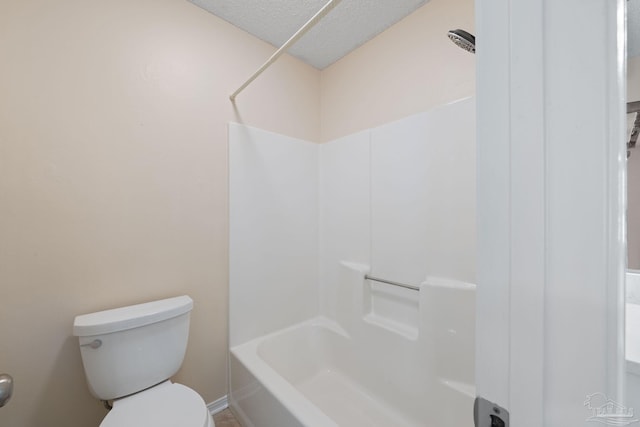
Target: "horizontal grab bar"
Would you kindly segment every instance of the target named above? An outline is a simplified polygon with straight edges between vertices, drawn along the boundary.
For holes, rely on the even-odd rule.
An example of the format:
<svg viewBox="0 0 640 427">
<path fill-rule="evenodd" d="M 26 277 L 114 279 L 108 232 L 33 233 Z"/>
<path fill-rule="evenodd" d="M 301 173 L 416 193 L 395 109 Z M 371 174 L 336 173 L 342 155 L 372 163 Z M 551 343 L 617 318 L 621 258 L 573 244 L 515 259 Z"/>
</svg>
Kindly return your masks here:
<svg viewBox="0 0 640 427">
<path fill-rule="evenodd" d="M 367 275 L 365 275 L 365 280 L 369 280 L 388 284 L 396 286 L 414 290 L 419 291 L 421 287 L 415 285 L 405 284 L 397 282 L 384 279 L 382 279 Z"/>
</svg>

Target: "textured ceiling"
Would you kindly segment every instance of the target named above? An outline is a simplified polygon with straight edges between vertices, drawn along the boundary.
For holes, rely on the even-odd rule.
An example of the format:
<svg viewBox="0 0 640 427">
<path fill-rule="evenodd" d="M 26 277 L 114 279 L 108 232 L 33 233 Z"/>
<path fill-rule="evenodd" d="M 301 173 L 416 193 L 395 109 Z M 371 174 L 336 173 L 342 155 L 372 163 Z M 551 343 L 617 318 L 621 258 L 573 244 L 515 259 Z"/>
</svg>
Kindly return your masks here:
<svg viewBox="0 0 640 427">
<path fill-rule="evenodd" d="M 426 3 L 428 0 L 343 0 L 290 49 L 290 53 L 318 69 L 322 69 L 328 66 Z M 287 40 L 325 4 L 328 0 L 189 0 L 197 5 L 261 39 L 279 47 Z"/>
</svg>

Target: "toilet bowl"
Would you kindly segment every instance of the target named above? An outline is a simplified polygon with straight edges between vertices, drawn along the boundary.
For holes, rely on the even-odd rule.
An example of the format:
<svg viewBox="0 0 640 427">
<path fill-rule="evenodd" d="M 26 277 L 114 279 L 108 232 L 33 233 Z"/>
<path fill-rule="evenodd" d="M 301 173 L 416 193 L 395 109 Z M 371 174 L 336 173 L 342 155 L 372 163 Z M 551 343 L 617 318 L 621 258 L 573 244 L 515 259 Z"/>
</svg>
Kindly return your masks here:
<svg viewBox="0 0 640 427">
<path fill-rule="evenodd" d="M 83 364 L 90 392 L 101 401 L 112 402 L 112 408 L 99 427 L 215 427 L 207 406 L 199 394 L 186 386 L 171 382 L 170 378 L 177 372 L 183 361 L 188 338 L 189 320 L 193 302 L 188 295 L 77 316 L 74 321 L 73 334 L 78 337 Z"/>
<path fill-rule="evenodd" d="M 185 386 L 167 381 L 148 390 L 114 401 L 113 407 L 101 423 L 99 427 L 136 427 L 143 426 L 166 427 L 215 427 L 212 418 L 202 398 L 193 390 Z"/>
</svg>

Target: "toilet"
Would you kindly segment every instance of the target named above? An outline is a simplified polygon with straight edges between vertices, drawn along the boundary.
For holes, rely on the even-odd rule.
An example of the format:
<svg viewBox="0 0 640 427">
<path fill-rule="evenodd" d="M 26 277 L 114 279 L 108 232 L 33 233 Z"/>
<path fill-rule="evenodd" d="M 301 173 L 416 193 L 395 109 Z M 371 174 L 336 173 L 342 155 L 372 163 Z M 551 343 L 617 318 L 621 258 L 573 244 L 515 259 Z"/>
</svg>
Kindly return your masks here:
<svg viewBox="0 0 640 427">
<path fill-rule="evenodd" d="M 74 321 L 73 334 L 78 337 L 82 360 L 89 388 L 93 395 L 106 403 L 112 401 L 112 408 L 101 423 L 99 427 L 216 427 L 203 399 L 197 392 L 181 384 L 173 383 L 170 379 L 179 369 L 184 359 L 188 338 L 190 314 L 193 306 L 193 300 L 187 295 L 77 316 Z"/>
</svg>

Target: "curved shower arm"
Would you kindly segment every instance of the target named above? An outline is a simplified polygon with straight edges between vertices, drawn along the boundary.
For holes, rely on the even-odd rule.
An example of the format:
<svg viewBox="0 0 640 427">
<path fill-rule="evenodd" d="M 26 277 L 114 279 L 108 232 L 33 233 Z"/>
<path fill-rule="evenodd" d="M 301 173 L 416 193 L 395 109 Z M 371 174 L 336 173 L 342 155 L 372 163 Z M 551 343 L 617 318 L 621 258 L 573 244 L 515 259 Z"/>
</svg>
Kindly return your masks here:
<svg viewBox="0 0 640 427">
<path fill-rule="evenodd" d="M 327 4 L 323 7 L 288 40 L 252 75 L 234 92 L 230 96 L 230 101 L 235 102 L 237 95 L 241 92 L 251 83 L 284 53 L 288 50 L 288 48 L 296 42 L 337 5 L 342 0 L 329 0 Z"/>
</svg>

